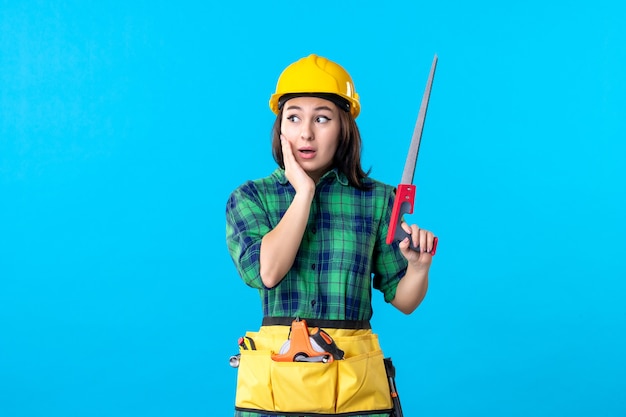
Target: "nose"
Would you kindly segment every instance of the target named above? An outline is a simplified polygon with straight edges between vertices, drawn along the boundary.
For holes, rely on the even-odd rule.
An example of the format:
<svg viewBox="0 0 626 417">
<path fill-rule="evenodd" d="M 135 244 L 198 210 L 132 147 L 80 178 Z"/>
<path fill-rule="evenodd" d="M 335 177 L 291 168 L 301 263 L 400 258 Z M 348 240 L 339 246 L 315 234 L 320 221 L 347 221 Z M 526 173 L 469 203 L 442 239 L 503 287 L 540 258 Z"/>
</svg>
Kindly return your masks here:
<svg viewBox="0 0 626 417">
<path fill-rule="evenodd" d="M 301 138 L 307 140 L 312 140 L 313 138 L 313 130 L 311 125 L 310 122 L 305 122 L 301 124 L 303 125 L 302 126 L 300 134 Z"/>
</svg>

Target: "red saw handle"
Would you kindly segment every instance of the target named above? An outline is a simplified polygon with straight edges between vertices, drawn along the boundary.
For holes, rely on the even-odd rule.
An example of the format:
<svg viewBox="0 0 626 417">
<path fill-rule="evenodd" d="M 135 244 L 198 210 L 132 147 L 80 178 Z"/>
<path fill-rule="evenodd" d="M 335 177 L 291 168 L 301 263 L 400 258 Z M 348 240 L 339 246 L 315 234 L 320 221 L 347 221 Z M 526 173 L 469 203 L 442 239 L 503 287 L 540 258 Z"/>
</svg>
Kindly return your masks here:
<svg viewBox="0 0 626 417">
<path fill-rule="evenodd" d="M 388 245 L 396 241 L 401 241 L 410 236 L 401 226 L 401 220 L 403 215 L 413 213 L 416 186 L 410 184 L 401 184 L 397 187 L 395 199 L 387 235 L 386 242 Z M 433 243 L 433 247 L 430 255 L 435 256 L 438 241 L 438 237 L 435 237 Z M 412 239 L 410 239 L 410 249 L 420 252 L 420 246 L 415 247 L 413 244 Z"/>
</svg>

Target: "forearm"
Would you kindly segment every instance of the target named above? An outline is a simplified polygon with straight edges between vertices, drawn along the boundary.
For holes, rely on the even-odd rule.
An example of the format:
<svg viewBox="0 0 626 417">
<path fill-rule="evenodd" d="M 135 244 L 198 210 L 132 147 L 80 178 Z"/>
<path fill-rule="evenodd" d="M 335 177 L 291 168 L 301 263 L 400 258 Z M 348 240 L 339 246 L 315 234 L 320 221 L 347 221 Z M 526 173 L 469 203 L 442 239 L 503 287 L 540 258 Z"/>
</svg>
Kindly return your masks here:
<svg viewBox="0 0 626 417">
<path fill-rule="evenodd" d="M 426 294 L 428 286 L 428 268 L 422 268 L 414 267 L 409 263 L 406 274 L 399 282 L 394 299 L 390 302 L 403 313 L 410 314 L 420 305 Z"/>
<path fill-rule="evenodd" d="M 284 277 L 291 268 L 293 264 L 304 234 L 308 220 L 313 194 L 302 192 L 295 195 L 293 201 L 276 227 L 264 236 L 261 243 L 260 256 L 260 274 L 264 285 L 269 288 L 276 286 Z"/>
</svg>

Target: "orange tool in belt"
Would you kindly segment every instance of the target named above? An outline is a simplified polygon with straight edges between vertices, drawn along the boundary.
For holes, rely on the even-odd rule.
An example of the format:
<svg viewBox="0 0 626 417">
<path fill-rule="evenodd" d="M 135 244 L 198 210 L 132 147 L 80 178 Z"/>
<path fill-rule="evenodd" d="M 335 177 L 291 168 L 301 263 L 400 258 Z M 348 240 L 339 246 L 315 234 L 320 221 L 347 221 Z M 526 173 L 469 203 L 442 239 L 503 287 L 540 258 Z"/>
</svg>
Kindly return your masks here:
<svg viewBox="0 0 626 417">
<path fill-rule="evenodd" d="M 329 363 L 336 359 L 342 359 L 344 354 L 342 350 L 338 348 L 332 338 L 324 330 L 317 328 L 313 328 L 313 334 L 310 333 L 307 325 L 306 320 L 297 318 L 292 322 L 289 339 L 282 346 L 279 353 L 272 355 L 272 360 L 280 362 L 318 362 Z"/>
</svg>

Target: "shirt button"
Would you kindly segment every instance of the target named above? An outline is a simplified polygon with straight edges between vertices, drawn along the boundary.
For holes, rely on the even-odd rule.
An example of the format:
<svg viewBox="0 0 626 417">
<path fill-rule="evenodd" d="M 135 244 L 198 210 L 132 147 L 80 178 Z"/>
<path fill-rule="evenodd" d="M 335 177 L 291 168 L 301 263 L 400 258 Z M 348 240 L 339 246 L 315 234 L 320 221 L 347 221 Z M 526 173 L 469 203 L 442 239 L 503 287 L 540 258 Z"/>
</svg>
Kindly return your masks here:
<svg viewBox="0 0 626 417">
<path fill-rule="evenodd" d="M 316 303 L 316 301 L 315 300 L 311 300 L 311 307 L 315 307 Z"/>
<path fill-rule="evenodd" d="M 312 233 L 315 234 L 316 234 L 317 230 L 314 226 L 311 230 Z"/>
<path fill-rule="evenodd" d="M 316 265 L 314 264 L 311 265 L 312 270 L 315 270 L 316 269 Z"/>
</svg>

